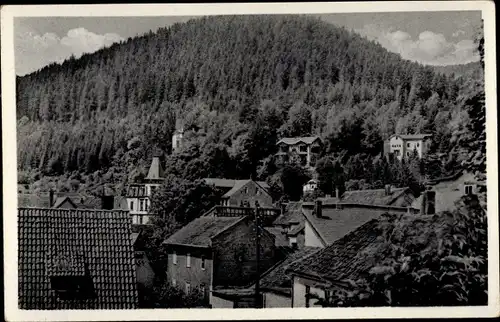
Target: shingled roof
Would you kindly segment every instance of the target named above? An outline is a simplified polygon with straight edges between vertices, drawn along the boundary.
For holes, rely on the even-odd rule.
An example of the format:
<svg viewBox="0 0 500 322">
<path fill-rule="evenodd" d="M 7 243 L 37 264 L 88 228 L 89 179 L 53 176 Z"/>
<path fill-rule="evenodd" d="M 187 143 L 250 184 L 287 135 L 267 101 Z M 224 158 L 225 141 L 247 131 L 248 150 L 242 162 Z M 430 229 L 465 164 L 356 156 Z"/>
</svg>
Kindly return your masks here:
<svg viewBox="0 0 500 322">
<path fill-rule="evenodd" d="M 322 248 L 310 247 L 306 247 L 290 254 L 281 262 L 274 266 L 268 270 L 261 276 L 260 287 L 264 290 L 268 290 L 278 292 L 286 295 L 291 296 L 292 281 L 290 276 L 286 274 L 286 270 L 290 264 L 303 258 L 318 252 Z"/>
<path fill-rule="evenodd" d="M 399 197 L 405 194 L 412 195 L 411 189 L 406 187 L 404 188 L 391 188 L 390 193 L 387 195 L 385 189 L 353 190 L 355 191 L 345 191 L 341 198 L 338 202 L 347 203 L 353 203 L 375 205 L 390 205 L 394 203 Z M 399 206 L 410 206 L 414 198 L 404 204 Z"/>
<path fill-rule="evenodd" d="M 290 145 L 294 145 L 300 143 L 311 144 L 315 141 L 318 140 L 322 141 L 321 140 L 319 137 L 315 136 L 312 136 L 308 137 L 300 137 L 284 138 L 280 139 L 277 143 L 278 144 L 285 143 L 283 144 Z"/>
<path fill-rule="evenodd" d="M 104 211 L 98 210 L 21 208 L 18 211 L 18 296 L 20 309 L 132 309 L 137 307 L 136 273 L 134 263 L 134 253 L 131 241 L 131 220 L 127 211 Z M 74 298 L 60 299 L 51 286 L 51 276 L 76 276 L 89 278 L 94 292 L 88 297 L 79 299 Z"/>
<path fill-rule="evenodd" d="M 227 229 L 246 217 L 237 216 L 235 217 L 200 217 L 192 221 L 165 240 L 163 244 L 186 245 L 203 247 L 207 247 L 211 246 L 211 238 Z"/>
<path fill-rule="evenodd" d="M 335 242 L 331 245 L 313 254 L 291 264 L 286 268 L 286 273 L 293 273 L 318 279 L 322 279 L 328 281 L 343 281 L 347 279 L 355 280 L 368 271 L 374 265 L 370 252 L 366 250 L 373 246 L 376 242 L 379 235 L 378 225 L 379 221 L 374 219 L 369 221 Z"/>
<path fill-rule="evenodd" d="M 367 222 L 391 211 L 383 207 L 359 207 L 348 205 L 343 205 L 342 208 L 338 209 L 333 206 L 323 206 L 321 218 L 313 214 L 313 205 L 309 205 L 303 208 L 303 213 L 306 219 L 310 224 L 313 229 L 318 235 L 325 245 L 330 245 L 347 234 L 361 226 Z M 404 212 L 404 208 L 401 208 L 400 212 Z"/>
</svg>

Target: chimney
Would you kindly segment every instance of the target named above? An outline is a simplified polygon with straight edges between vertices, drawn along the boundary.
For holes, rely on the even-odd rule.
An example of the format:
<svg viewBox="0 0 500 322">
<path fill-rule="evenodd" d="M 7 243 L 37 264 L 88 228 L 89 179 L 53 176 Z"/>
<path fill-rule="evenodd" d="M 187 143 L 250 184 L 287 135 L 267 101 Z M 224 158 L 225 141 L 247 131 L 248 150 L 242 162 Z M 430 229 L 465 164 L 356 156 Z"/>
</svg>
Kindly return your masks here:
<svg viewBox="0 0 500 322">
<path fill-rule="evenodd" d="M 318 199 L 317 199 L 315 203 L 314 212 L 316 216 L 316 217 L 321 218 L 322 216 L 322 201 Z"/>
<path fill-rule="evenodd" d="M 49 207 L 51 208 L 54 204 L 54 192 L 51 188 L 49 191 Z"/>
<path fill-rule="evenodd" d="M 386 184 L 385 187 L 385 195 L 387 196 L 391 194 L 391 186 L 390 184 Z"/>
<path fill-rule="evenodd" d="M 114 207 L 114 196 L 111 195 L 111 196 L 102 195 L 101 198 L 101 208 L 105 210 L 112 210 Z"/>
</svg>

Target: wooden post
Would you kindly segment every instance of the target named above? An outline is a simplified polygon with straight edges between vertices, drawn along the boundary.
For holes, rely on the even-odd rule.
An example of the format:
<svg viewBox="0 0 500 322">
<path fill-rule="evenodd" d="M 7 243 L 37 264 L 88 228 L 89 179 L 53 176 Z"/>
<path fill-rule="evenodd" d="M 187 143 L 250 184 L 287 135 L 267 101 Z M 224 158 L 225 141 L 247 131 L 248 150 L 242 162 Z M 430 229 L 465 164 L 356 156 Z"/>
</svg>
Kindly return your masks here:
<svg viewBox="0 0 500 322">
<path fill-rule="evenodd" d="M 258 204 L 256 201 L 255 208 L 255 219 L 254 217 L 255 222 L 256 236 L 256 277 L 257 275 L 255 286 L 255 307 L 257 308 L 261 308 L 260 293 L 260 238 L 260 233 L 259 211 Z"/>
</svg>

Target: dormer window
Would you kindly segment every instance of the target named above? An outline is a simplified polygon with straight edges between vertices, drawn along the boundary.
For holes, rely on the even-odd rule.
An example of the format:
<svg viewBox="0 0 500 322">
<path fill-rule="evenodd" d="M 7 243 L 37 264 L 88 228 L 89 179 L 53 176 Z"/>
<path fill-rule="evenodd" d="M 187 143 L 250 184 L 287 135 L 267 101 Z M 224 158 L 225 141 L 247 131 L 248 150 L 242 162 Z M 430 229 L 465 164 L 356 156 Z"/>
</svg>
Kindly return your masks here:
<svg viewBox="0 0 500 322">
<path fill-rule="evenodd" d="M 472 195 L 473 193 L 473 186 L 471 185 L 465 185 L 464 189 L 464 193 L 467 195 Z"/>
<path fill-rule="evenodd" d="M 51 288 L 60 300 L 86 299 L 94 296 L 93 282 L 86 267 L 82 256 L 70 254 L 62 254 L 52 255 L 48 255 L 46 263 L 47 273 L 49 276 Z"/>
</svg>

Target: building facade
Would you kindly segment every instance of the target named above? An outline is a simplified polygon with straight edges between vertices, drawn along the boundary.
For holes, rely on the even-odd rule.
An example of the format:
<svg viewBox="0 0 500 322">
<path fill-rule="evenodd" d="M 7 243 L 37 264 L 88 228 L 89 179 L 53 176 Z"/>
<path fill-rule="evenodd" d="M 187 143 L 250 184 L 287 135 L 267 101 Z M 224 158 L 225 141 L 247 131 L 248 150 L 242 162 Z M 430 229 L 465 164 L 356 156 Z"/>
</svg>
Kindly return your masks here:
<svg viewBox="0 0 500 322">
<path fill-rule="evenodd" d="M 306 167 L 314 167 L 323 147 L 323 143 L 319 137 L 296 137 L 294 138 L 284 138 L 278 141 L 277 144 L 279 150 L 277 154 L 278 160 L 285 163 L 290 161 L 292 158 L 297 157 L 302 165 Z"/>
<path fill-rule="evenodd" d="M 256 256 L 256 247 L 255 242 L 256 234 L 252 216 L 239 217 L 215 217 L 208 216 L 197 218 L 167 239 L 164 243 L 168 253 L 168 262 L 167 275 L 171 284 L 181 288 L 187 293 L 196 288 L 200 290 L 206 304 L 212 303 L 210 297 L 211 291 L 221 288 L 244 286 L 253 280 L 257 275 Z M 260 270 L 262 271 L 273 265 L 275 245 L 274 236 L 263 230 L 261 234 Z"/>
<path fill-rule="evenodd" d="M 486 192 L 486 182 L 481 180 L 477 180 L 473 173 L 460 171 L 454 175 L 433 180 L 427 186 L 427 191 L 414 201 L 412 207 L 421 209 L 425 214 L 432 214 L 444 211 L 451 211 L 455 209 L 455 204 L 462 196 L 472 194 L 478 194 Z M 423 207 L 422 204 L 427 204 L 427 207 Z"/>
<path fill-rule="evenodd" d="M 148 224 L 152 215 L 154 215 L 150 212 L 151 200 L 151 196 L 161 185 L 164 179 L 164 171 L 161 165 L 159 156 L 154 156 L 151 163 L 147 176 L 142 183 L 130 184 L 127 188 L 126 198 L 133 224 L 137 225 Z"/>
<path fill-rule="evenodd" d="M 242 206 L 254 206 L 257 201 L 261 207 L 273 207 L 273 201 L 272 197 L 269 193 L 269 185 L 263 181 L 254 181 L 250 179 L 242 180 L 211 178 L 205 178 L 204 180 L 206 184 L 215 186 L 217 189 L 221 190 L 223 194 L 220 203 L 223 206 L 233 206 L 237 207 Z"/>
<path fill-rule="evenodd" d="M 394 134 L 388 139 L 384 143 L 384 155 L 388 156 L 392 155 L 400 160 L 404 158 L 408 158 L 416 151 L 419 157 L 421 158 L 426 155 L 430 145 L 432 134 L 424 134 L 404 135 Z"/>
</svg>

